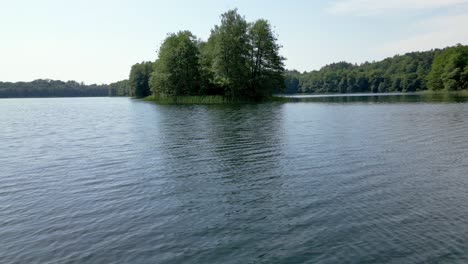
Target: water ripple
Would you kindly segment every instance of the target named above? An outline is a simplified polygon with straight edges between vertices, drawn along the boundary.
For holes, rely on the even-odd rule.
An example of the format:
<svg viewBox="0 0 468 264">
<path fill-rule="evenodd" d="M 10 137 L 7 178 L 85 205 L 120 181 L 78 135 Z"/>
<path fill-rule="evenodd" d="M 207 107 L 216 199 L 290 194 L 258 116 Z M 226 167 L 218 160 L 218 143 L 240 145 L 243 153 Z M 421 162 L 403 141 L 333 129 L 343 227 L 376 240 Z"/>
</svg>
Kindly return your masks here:
<svg viewBox="0 0 468 264">
<path fill-rule="evenodd" d="M 311 263 L 468 263 L 468 177 L 468 164 L 466 132 L 468 128 L 468 104 L 419 103 L 419 99 L 411 96 L 411 103 L 389 98 L 377 102 L 346 102 L 335 99 L 331 102 L 251 105 L 237 106 L 159 106 L 134 100 L 114 98 L 36 99 L 1 100 L 0 105 L 0 181 L 0 263 Z"/>
</svg>

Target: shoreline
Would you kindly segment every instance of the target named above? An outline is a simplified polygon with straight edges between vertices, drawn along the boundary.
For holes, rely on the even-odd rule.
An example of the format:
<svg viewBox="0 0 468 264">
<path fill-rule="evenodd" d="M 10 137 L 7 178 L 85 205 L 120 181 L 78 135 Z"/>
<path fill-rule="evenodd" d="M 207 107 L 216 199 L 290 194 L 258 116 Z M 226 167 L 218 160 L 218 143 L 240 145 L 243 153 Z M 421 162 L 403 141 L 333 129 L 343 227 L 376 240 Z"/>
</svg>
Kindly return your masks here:
<svg viewBox="0 0 468 264">
<path fill-rule="evenodd" d="M 316 98 L 347 97 L 358 97 L 362 96 L 366 97 L 379 96 L 415 96 L 419 95 L 424 96 L 455 96 L 468 97 L 468 90 L 448 91 L 441 90 L 437 91 L 427 91 L 407 92 L 372 93 L 347 93 L 341 94 L 337 93 L 333 94 L 299 94 L 301 93 L 293 94 L 276 94 L 271 97 L 259 101 L 245 100 L 233 100 L 227 97 L 221 96 L 187 96 L 165 97 L 158 97 L 150 96 L 142 98 L 135 98 L 145 101 L 166 105 L 218 105 L 241 104 L 269 103 L 276 102 L 282 103 L 295 102 L 299 99 Z"/>
<path fill-rule="evenodd" d="M 65 98 L 128 98 L 135 99 L 163 104 L 237 104 L 275 102 L 286 102 L 291 101 L 288 99 L 307 98 L 340 97 L 376 96 L 389 96 L 422 95 L 437 95 L 441 96 L 446 95 L 452 95 L 468 97 L 468 90 L 458 90 L 454 91 L 438 90 L 434 91 L 424 90 L 425 91 L 407 92 L 370 93 L 305 93 L 283 94 L 276 94 L 269 98 L 258 101 L 248 100 L 233 100 L 227 97 L 221 96 L 189 96 L 167 97 L 161 97 L 157 98 L 153 96 L 149 96 L 141 98 L 122 96 L 58 96 L 36 97 L 0 97 L 0 99 L 30 99 Z"/>
</svg>

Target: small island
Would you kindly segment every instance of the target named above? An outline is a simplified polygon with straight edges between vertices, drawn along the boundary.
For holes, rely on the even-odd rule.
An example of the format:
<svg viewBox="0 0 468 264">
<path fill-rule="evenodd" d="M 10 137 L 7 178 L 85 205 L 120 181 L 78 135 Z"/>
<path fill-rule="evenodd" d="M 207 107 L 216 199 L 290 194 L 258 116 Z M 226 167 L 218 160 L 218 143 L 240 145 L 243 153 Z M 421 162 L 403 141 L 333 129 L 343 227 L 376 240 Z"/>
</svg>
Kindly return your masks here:
<svg viewBox="0 0 468 264">
<path fill-rule="evenodd" d="M 221 15 L 221 23 L 213 28 L 207 41 L 200 40 L 189 31 L 168 34 L 158 51 L 158 59 L 154 62 L 142 62 L 133 66 L 130 73 L 129 84 L 131 88 L 131 96 L 163 103 L 213 103 L 261 101 L 271 98 L 272 94 L 281 90 L 284 86 L 284 58 L 279 54 L 280 46 L 269 22 L 263 18 L 250 23 L 234 9 Z"/>
</svg>

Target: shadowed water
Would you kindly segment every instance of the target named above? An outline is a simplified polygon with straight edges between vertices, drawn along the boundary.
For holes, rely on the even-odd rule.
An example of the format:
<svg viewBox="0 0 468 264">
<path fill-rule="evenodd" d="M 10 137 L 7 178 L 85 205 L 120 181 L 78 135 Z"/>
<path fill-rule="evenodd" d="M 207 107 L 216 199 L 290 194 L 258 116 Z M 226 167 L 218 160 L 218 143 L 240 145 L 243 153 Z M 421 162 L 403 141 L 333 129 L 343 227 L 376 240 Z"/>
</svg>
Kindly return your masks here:
<svg viewBox="0 0 468 264">
<path fill-rule="evenodd" d="M 26 99 L 0 100 L 0 263 L 422 263 L 468 263 L 468 104 L 462 100 L 392 99 L 353 99 L 321 99 L 317 102 L 231 106 L 163 106 L 122 98 Z"/>
</svg>

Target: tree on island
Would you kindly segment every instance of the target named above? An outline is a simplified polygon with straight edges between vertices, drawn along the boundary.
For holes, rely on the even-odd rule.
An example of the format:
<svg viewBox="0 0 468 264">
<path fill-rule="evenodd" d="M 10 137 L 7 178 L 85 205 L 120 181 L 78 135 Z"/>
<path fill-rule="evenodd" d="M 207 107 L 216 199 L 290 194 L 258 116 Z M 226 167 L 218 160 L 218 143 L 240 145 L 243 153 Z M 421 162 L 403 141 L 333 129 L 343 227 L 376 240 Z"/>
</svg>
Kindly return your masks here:
<svg viewBox="0 0 468 264">
<path fill-rule="evenodd" d="M 182 31 L 175 34 L 169 34 L 159 49 L 159 57 L 154 64 L 152 75 L 150 81 L 151 90 L 153 95 L 160 96 L 173 96 L 196 95 L 200 93 L 201 82 L 199 58 L 200 54 L 195 36 L 190 31 Z"/>
<path fill-rule="evenodd" d="M 279 88 L 283 89 L 285 84 L 284 73 L 284 58 L 279 55 L 279 51 L 281 47 L 277 42 L 277 38 L 267 20 L 261 19 L 250 25 L 249 31 L 250 47 L 250 71 L 251 75 L 250 80 L 250 91 L 254 94 L 250 94 L 250 96 L 261 98 L 268 97 Z"/>
<path fill-rule="evenodd" d="M 250 24 L 234 9 L 221 15 L 221 24 L 213 29 L 207 42 L 199 41 L 190 31 L 182 31 L 178 33 L 169 34 L 159 49 L 158 58 L 155 63 L 151 74 L 150 83 L 152 94 L 157 97 L 185 96 L 190 95 L 219 95 L 236 100 L 260 100 L 270 97 L 272 93 L 284 88 L 284 58 L 279 55 L 280 46 L 277 42 L 277 38 L 267 20 L 262 19 Z"/>
</svg>

